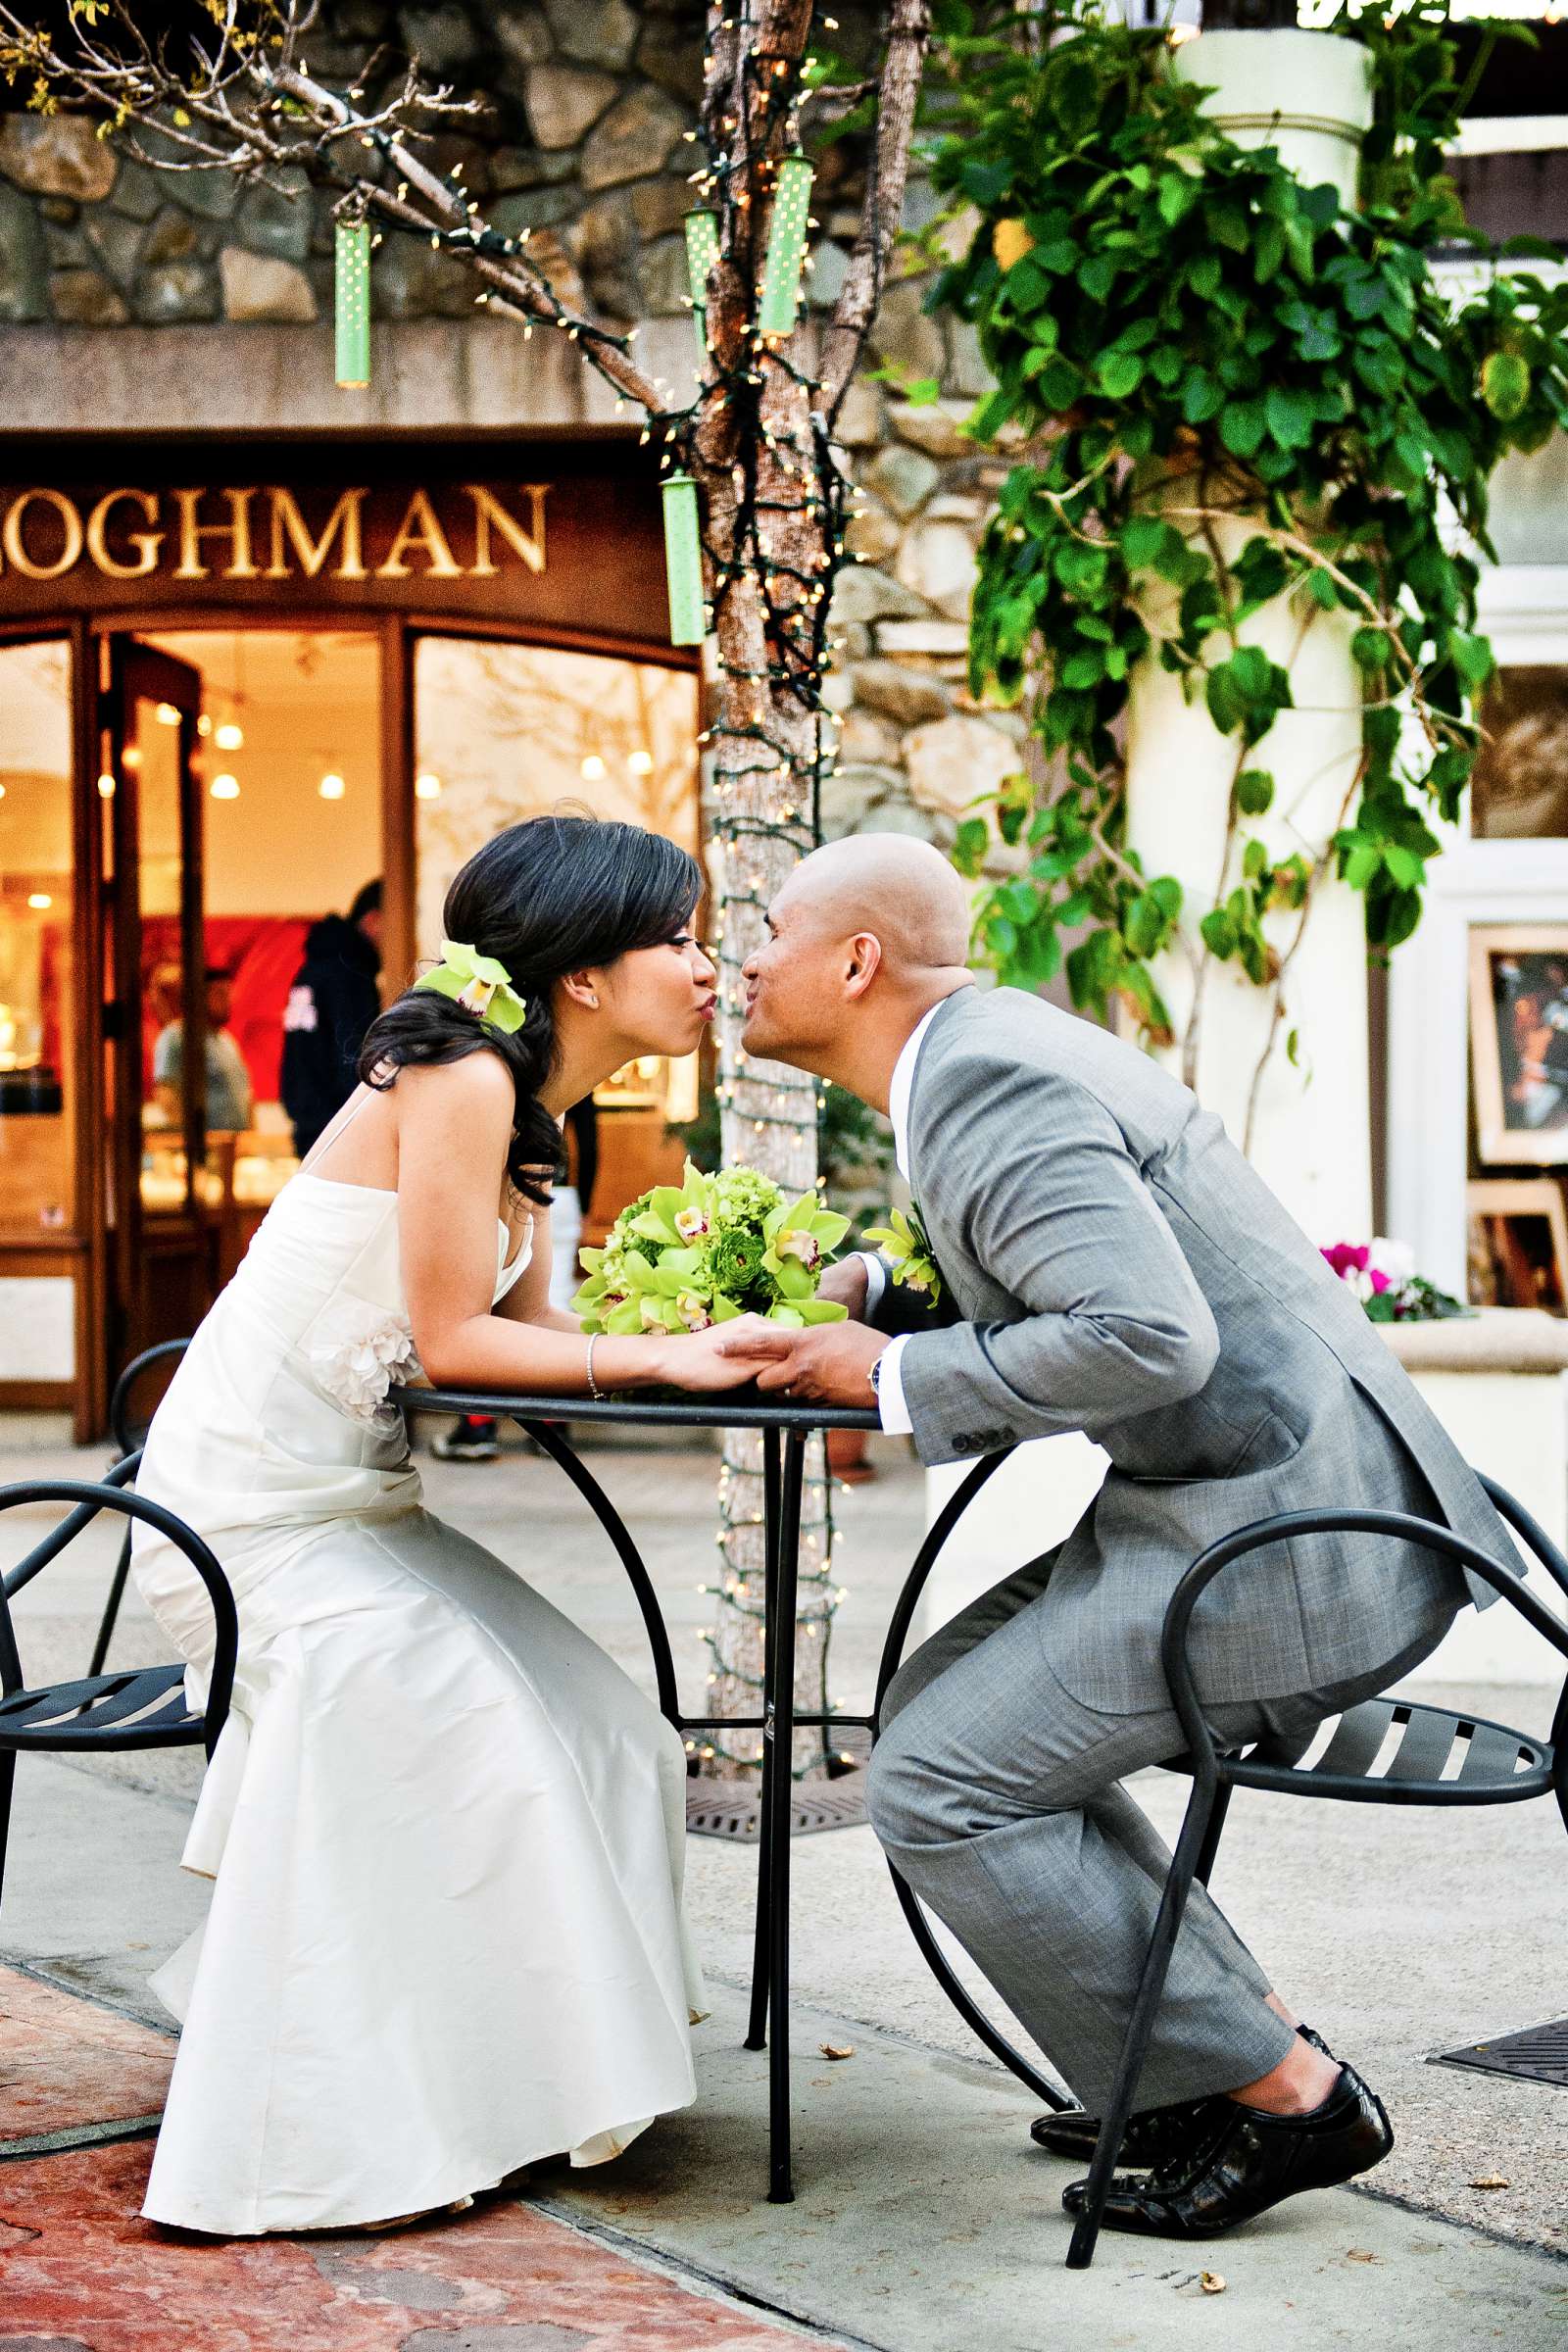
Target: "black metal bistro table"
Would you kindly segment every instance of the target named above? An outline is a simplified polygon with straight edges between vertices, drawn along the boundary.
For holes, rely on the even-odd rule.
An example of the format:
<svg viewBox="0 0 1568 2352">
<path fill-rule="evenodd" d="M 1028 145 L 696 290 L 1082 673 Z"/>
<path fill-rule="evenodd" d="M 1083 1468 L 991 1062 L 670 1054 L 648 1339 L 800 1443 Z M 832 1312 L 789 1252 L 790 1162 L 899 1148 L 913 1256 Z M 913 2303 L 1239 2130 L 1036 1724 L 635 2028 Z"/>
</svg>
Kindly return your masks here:
<svg viewBox="0 0 1568 2352">
<path fill-rule="evenodd" d="M 768 2198 L 792 2202 L 788 2010 L 793 1733 L 802 1726 L 876 1732 L 877 1715 L 797 1713 L 794 1701 L 799 1550 L 807 1444 L 812 1434 L 832 1429 L 875 1430 L 881 1425 L 874 1410 L 773 1401 L 753 1388 L 666 1402 L 413 1387 L 392 1390 L 392 1399 L 405 1413 L 473 1414 L 513 1419 L 557 1463 L 596 1515 L 621 1561 L 641 1612 L 653 1656 L 660 1711 L 684 1736 L 714 1731 L 760 1730 L 763 1740 L 754 1958 L 747 2048 L 770 2052 Z M 762 1440 L 764 1526 L 764 1639 L 762 1717 L 691 1718 L 681 1714 L 669 1635 L 645 1563 L 624 1522 L 564 1432 L 566 1422 L 756 1430 Z M 998 1452 L 978 1460 L 929 1530 L 901 1591 L 885 1642 L 876 1694 L 876 1710 L 898 1665 L 918 1599 L 938 1556 L 968 1503 L 1006 1456 Z M 1048 2104 L 1064 2106 L 1061 2092 L 997 2032 L 952 1973 L 912 1893 L 895 1872 L 894 1886 L 920 1951 L 948 1996 L 978 2037 Z"/>
</svg>

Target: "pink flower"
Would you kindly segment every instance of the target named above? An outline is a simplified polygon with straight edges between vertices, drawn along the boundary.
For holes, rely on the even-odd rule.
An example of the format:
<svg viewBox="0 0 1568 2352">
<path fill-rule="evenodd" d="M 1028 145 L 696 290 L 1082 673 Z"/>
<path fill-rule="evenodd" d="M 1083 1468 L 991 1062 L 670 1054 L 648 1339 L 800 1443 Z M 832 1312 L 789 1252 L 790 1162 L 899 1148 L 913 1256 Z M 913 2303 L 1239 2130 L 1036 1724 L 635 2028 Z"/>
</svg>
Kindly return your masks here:
<svg viewBox="0 0 1568 2352">
<path fill-rule="evenodd" d="M 1322 1253 L 1336 1275 L 1344 1280 L 1353 1273 L 1359 1274 L 1366 1271 L 1371 1253 L 1369 1246 L 1342 1242 L 1322 1250 Z"/>
</svg>

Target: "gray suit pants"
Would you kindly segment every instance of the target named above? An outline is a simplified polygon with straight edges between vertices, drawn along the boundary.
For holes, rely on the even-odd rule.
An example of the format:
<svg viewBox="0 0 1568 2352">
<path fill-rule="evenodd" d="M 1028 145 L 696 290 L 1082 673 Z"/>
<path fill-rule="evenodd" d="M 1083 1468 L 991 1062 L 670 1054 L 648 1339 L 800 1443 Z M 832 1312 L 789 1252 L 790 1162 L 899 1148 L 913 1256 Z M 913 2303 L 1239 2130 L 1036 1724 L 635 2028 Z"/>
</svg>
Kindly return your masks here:
<svg viewBox="0 0 1568 2352">
<path fill-rule="evenodd" d="M 1052 1672 L 1053 1617 L 1041 1604 L 1055 1553 L 1045 1554 L 941 1628 L 903 1667 L 890 1688 L 867 1784 L 870 1818 L 891 1862 L 946 1924 L 1092 2113 L 1104 2111 L 1170 1858 L 1144 1813 L 1118 1784 L 1127 1775 L 1181 1754 L 1186 1743 L 1172 1709 L 1107 1714 L 1079 1701 Z M 1271 2071 L 1293 2046 L 1293 2032 L 1265 2002 L 1270 1981 L 1204 1889 L 1194 1886 L 1136 2101 L 1141 2109 L 1242 2086 Z M 1321 1720 L 1383 1690 L 1435 1647 L 1467 1595 L 1456 1570 L 1420 1584 L 1406 1646 L 1352 1681 L 1298 1696 L 1211 1706 L 1208 1720 L 1228 1744 L 1278 1734 L 1305 1744 Z"/>
</svg>

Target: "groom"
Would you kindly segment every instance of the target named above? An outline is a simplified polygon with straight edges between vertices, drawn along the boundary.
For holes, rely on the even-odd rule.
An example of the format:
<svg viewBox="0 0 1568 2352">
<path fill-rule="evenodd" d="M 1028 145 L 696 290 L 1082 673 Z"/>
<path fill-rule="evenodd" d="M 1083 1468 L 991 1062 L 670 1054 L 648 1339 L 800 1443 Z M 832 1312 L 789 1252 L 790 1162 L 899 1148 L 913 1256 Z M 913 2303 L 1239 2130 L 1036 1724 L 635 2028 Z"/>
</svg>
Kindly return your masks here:
<svg viewBox="0 0 1568 2352">
<path fill-rule="evenodd" d="M 1486 1495 L 1348 1292 L 1193 1094 L 1132 1046 L 1019 990 L 977 991 L 965 967 L 969 916 L 962 883 L 935 850 L 901 836 L 858 835 L 808 857 L 770 904 L 766 943 L 749 962 L 745 1051 L 830 1078 L 888 1113 L 942 1280 L 936 1314 L 863 1256 L 834 1269 L 823 1289 L 850 1306 L 849 1322 L 734 1341 L 758 1357 L 760 1386 L 812 1400 L 878 1405 L 884 1429 L 911 1433 L 924 1462 L 944 1463 L 1059 1431 L 1084 1430 L 1111 1458 L 1100 1496 L 1068 1538 L 944 1627 L 906 1663 L 889 1691 L 867 1789 L 873 1826 L 900 1873 L 945 1921 L 1084 2099 L 1084 2112 L 1036 2124 L 1042 2145 L 1087 2160 L 1113 2077 L 1168 1858 L 1120 1781 L 1184 1750 L 1158 1656 L 1163 1611 L 1183 1571 L 1216 1538 L 1274 1512 L 1316 1505 L 1391 1507 L 1438 1519 L 1501 1559 L 1514 1559 Z M 1381 2102 L 1293 2013 L 1201 1887 L 1193 1889 L 1124 2151 L 1150 2174 L 1117 2180 L 1105 2226 L 1162 2236 L 1208 2236 L 1304 2188 L 1341 2182 L 1380 2162 L 1393 2140 Z M 1357 1535 L 1325 1535 L 1257 1551 L 1215 1582 L 1194 1614 L 1189 1648 L 1207 1719 L 1228 1743 L 1294 1735 L 1384 1690 L 1436 1646 L 1461 1605 L 1494 1596 L 1437 1554 Z"/>
</svg>

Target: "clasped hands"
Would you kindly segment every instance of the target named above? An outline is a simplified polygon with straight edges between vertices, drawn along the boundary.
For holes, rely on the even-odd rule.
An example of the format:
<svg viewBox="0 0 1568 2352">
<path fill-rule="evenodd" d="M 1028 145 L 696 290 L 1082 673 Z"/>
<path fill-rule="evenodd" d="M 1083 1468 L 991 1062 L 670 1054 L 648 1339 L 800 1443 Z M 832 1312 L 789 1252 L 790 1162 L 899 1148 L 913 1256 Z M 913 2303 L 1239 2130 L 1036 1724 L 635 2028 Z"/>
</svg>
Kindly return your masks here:
<svg viewBox="0 0 1568 2352">
<path fill-rule="evenodd" d="M 870 1368 L 888 1346 L 888 1336 L 855 1319 L 865 1300 L 864 1268 L 852 1259 L 832 1268 L 820 1284 L 818 1296 L 847 1305 L 851 1320 L 793 1330 L 760 1319 L 747 1318 L 747 1329 L 724 1334 L 716 1340 L 717 1353 L 745 1362 L 752 1370 L 759 1389 L 802 1401 L 866 1408 L 874 1406 L 875 1396 L 869 1383 Z"/>
</svg>

